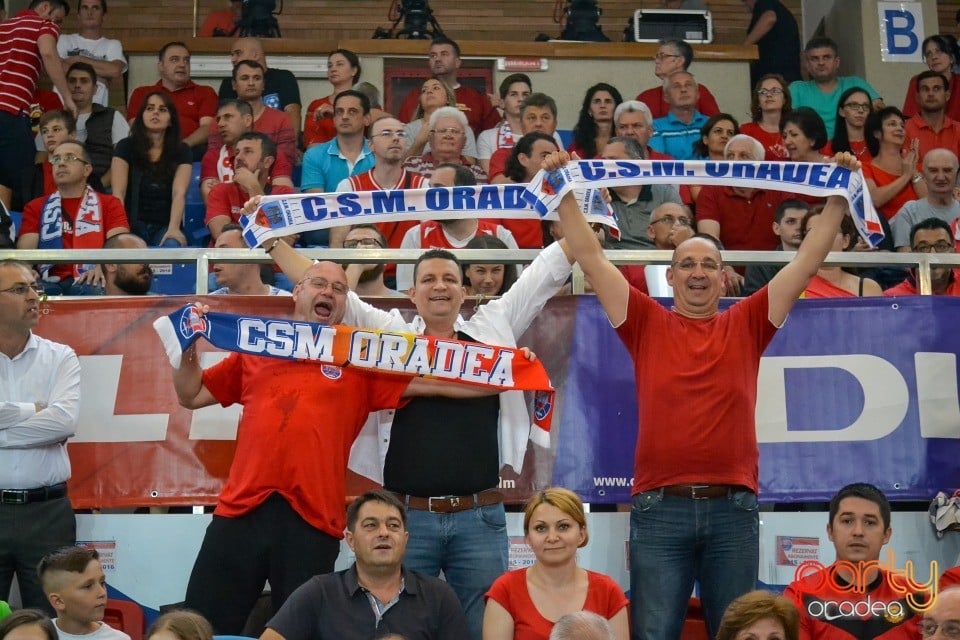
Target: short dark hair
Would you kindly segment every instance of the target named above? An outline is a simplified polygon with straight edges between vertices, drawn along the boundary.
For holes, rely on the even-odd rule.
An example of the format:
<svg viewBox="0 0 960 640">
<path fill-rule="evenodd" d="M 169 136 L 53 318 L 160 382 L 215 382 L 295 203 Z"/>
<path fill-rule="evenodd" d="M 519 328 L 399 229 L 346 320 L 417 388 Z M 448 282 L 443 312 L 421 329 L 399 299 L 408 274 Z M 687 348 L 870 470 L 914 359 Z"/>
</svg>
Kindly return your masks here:
<svg viewBox="0 0 960 640">
<path fill-rule="evenodd" d="M 265 73 L 265 69 L 262 64 L 254 60 L 248 59 L 237 61 L 237 63 L 234 66 L 232 72 L 232 77 L 233 81 L 237 81 L 238 69 L 241 66 L 246 66 L 255 69 L 259 69 L 263 75 Z"/>
<path fill-rule="evenodd" d="M 368 502 L 380 502 L 395 508 L 399 511 L 404 528 L 406 528 L 407 518 L 406 510 L 404 505 L 394 493 L 383 489 L 375 489 L 367 492 L 355 499 L 347 508 L 347 529 L 353 531 L 357 523 L 361 507 Z"/>
<path fill-rule="evenodd" d="M 107 12 L 107 7 L 106 0 L 99 0 L 99 5 L 100 3 L 102 11 L 105 15 Z M 82 0 L 78 0 L 77 5 L 77 11 L 79 14 L 82 4 Z"/>
<path fill-rule="evenodd" d="M 954 64 L 960 59 L 960 52 L 958 52 L 956 39 L 949 35 L 945 34 L 936 34 L 927 37 L 922 41 L 921 48 L 921 52 L 925 51 L 928 44 L 933 43 L 942 51 L 946 53 L 950 56 Z"/>
<path fill-rule="evenodd" d="M 504 175 L 515 182 L 523 182 L 526 178 L 526 171 L 519 159 L 519 154 L 530 155 L 534 145 L 538 141 L 548 141 L 556 146 L 556 141 L 553 136 L 542 132 L 531 132 L 521 137 L 516 143 L 505 163 Z"/>
<path fill-rule="evenodd" d="M 448 37 L 443 35 L 440 35 L 433 38 L 430 47 L 441 45 L 450 45 L 454 50 L 455 56 L 460 59 L 461 55 L 461 51 L 459 45 L 455 41 Z"/>
<path fill-rule="evenodd" d="M 76 120 L 71 112 L 64 110 L 52 110 L 44 112 L 39 121 L 39 127 L 42 128 L 54 120 L 59 120 L 63 121 L 69 133 L 75 133 L 77 127 Z"/>
<path fill-rule="evenodd" d="M 700 137 L 695 140 L 693 144 L 693 151 L 696 157 L 709 158 L 709 149 L 707 145 L 703 140 L 704 137 L 708 137 L 712 129 L 719 123 L 725 121 L 733 123 L 734 135 L 739 134 L 739 123 L 735 117 L 726 113 L 718 113 L 713 115 L 704 123 L 700 129 Z"/>
<path fill-rule="evenodd" d="M 352 225 L 347 228 L 347 234 L 354 229 L 362 229 L 371 230 L 376 232 L 380 241 L 382 247 L 387 247 L 387 240 L 385 236 L 376 224 L 370 223 L 361 223 Z M 224 228 L 226 228 L 226 224 Z"/>
<path fill-rule="evenodd" d="M 38 609 L 22 609 L 12 613 L 0 621 L 0 639 L 4 638 L 14 630 L 22 626 L 29 625 L 36 625 L 40 627 L 46 636 L 48 640 L 58 640 L 59 636 L 58 632 L 52 620 L 48 617 L 46 613 Z"/>
<path fill-rule="evenodd" d="M 679 54 L 683 57 L 683 69 L 686 70 L 690 65 L 694 58 L 694 52 L 690 44 L 681 39 L 661 39 L 658 43 L 659 46 L 670 46 L 677 50 Z"/>
<path fill-rule="evenodd" d="M 911 227 L 909 236 L 911 248 L 913 245 L 914 237 L 917 232 L 923 230 L 941 230 L 945 231 L 948 237 L 953 243 L 953 232 L 949 223 L 937 217 L 929 217 L 916 223 Z"/>
<path fill-rule="evenodd" d="M 67 76 L 74 71 L 79 71 L 88 75 L 95 85 L 97 81 L 97 75 L 95 69 L 89 63 L 81 62 L 74 62 L 69 66 L 65 75 Z"/>
<path fill-rule="evenodd" d="M 371 109 L 371 102 L 369 97 L 363 92 L 353 89 L 348 89 L 339 93 L 334 97 L 333 104 L 334 109 L 336 108 L 336 104 L 341 98 L 348 97 L 352 97 L 356 98 L 360 101 L 363 114 L 366 115 L 370 113 Z"/>
<path fill-rule="evenodd" d="M 430 249 L 420 255 L 414 265 L 413 279 L 415 284 L 420 264 L 426 260 L 439 259 L 453 262 L 457 267 L 458 272 L 462 273 L 462 266 L 456 255 L 449 251 L 444 249 Z"/>
<path fill-rule="evenodd" d="M 277 145 L 270 137 L 262 133 L 254 131 L 250 131 L 243 134 L 238 138 L 238 142 L 242 140 L 258 140 L 261 144 L 262 157 L 270 157 L 277 158 Z"/>
<path fill-rule="evenodd" d="M 786 210 L 791 209 L 797 209 L 801 210 L 805 213 L 810 210 L 810 206 L 808 203 L 798 199 L 789 199 L 780 203 L 775 211 L 774 220 L 777 224 L 780 224 L 785 214 Z"/>
<path fill-rule="evenodd" d="M 478 234 L 465 245 L 464 249 L 510 249 L 502 240 L 495 236 L 482 234 Z M 495 295 L 502 295 L 511 288 L 517 279 L 517 270 L 515 266 L 511 264 L 503 264 L 503 277 L 500 290 Z M 490 263 L 477 262 L 479 263 L 463 263 L 462 268 L 462 275 L 464 286 L 471 284 L 465 269 L 473 264 L 492 264 Z"/>
<path fill-rule="evenodd" d="M 160 50 L 158 55 L 158 59 L 162 61 L 166 53 L 170 48 L 175 47 L 181 47 L 187 50 L 189 55 L 189 49 L 185 43 L 181 41 L 173 41 L 165 44 Z"/>
<path fill-rule="evenodd" d="M 223 108 L 232 107 L 236 108 L 241 115 L 248 115 L 253 116 L 253 110 L 249 103 L 246 102 L 237 98 L 227 98 L 220 101 L 217 108 L 218 113 Z"/>
<path fill-rule="evenodd" d="M 933 78 L 939 78 L 945 91 L 949 91 L 949 82 L 946 77 L 942 74 L 928 69 L 922 72 L 917 75 L 917 91 L 919 94 L 919 85 L 922 80 Z"/>
<path fill-rule="evenodd" d="M 243 232 L 243 226 L 237 223 L 231 222 L 226 224 L 222 227 L 220 232 L 221 234 L 228 231 L 238 231 Z"/>
<path fill-rule="evenodd" d="M 37 574 L 42 583 L 46 582 L 45 578 L 50 572 L 57 571 L 76 573 L 83 573 L 91 561 L 99 559 L 99 554 L 97 550 L 78 546 L 66 546 L 44 556 L 37 565 Z"/>
<path fill-rule="evenodd" d="M 473 186 L 477 185 L 477 179 L 475 174 L 467 166 L 451 163 L 442 163 L 434 168 L 434 172 L 439 169 L 444 168 L 454 170 L 454 186 Z"/>
<path fill-rule="evenodd" d="M 841 249 L 844 251 L 851 251 L 856 244 L 859 236 L 851 215 L 845 215 L 841 218 L 838 232 L 849 237 L 848 243 Z M 822 214 L 824 208 L 823 205 L 817 205 L 810 208 L 801 220 L 801 233 L 804 238 L 808 232 L 809 224 L 809 220 Z M 848 270 L 848 267 L 844 267 L 843 270 Z"/>
<path fill-rule="evenodd" d="M 64 10 L 64 16 L 69 15 L 70 11 L 70 7 L 66 0 L 32 0 L 27 8 L 32 9 L 36 9 L 41 4 L 46 1 L 55 9 L 59 8 Z"/>
<path fill-rule="evenodd" d="M 504 99 L 509 91 L 510 85 L 517 83 L 524 83 L 532 90 L 532 82 L 527 74 L 519 73 L 513 73 L 504 78 L 499 87 L 499 94 L 501 99 Z"/>
<path fill-rule="evenodd" d="M 853 497 L 870 501 L 878 505 L 885 530 L 890 528 L 891 512 L 890 504 L 884 493 L 877 487 L 868 483 L 860 482 L 846 485 L 835 494 L 829 504 L 829 525 L 833 527 L 833 522 L 839 511 L 841 501 L 846 498 Z"/>
<path fill-rule="evenodd" d="M 893 116 L 899 117 L 901 121 L 906 121 L 903 114 L 896 106 L 887 106 L 879 110 L 871 112 L 868 116 L 864 128 L 864 137 L 870 154 L 875 157 L 879 154 L 880 146 L 880 140 L 877 134 L 881 134 L 882 138 L 883 122 Z"/>
<path fill-rule="evenodd" d="M 810 39 L 806 44 L 804 48 L 804 54 L 814 49 L 825 48 L 830 48 L 836 56 L 839 54 L 838 44 L 831 38 L 823 36 L 817 36 Z"/>
<path fill-rule="evenodd" d="M 556 119 L 558 112 L 556 101 L 550 96 L 543 93 L 532 93 L 522 102 L 520 110 L 521 114 L 522 115 L 526 108 L 531 106 L 535 107 L 548 108 Z"/>
<path fill-rule="evenodd" d="M 819 114 L 813 109 L 809 107 L 799 107 L 782 116 L 780 124 L 781 134 L 788 123 L 796 125 L 807 138 L 811 140 L 814 149 L 819 150 L 827 143 L 827 132 L 825 124 Z"/>
</svg>

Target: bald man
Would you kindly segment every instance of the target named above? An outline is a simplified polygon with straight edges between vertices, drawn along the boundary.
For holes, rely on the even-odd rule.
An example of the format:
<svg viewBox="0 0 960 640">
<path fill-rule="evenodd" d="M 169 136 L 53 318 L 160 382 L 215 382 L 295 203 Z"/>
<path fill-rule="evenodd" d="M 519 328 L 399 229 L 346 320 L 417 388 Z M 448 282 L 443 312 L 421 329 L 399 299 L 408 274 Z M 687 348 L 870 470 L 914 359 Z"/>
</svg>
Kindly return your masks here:
<svg viewBox="0 0 960 640">
<path fill-rule="evenodd" d="M 933 149 L 923 156 L 922 175 L 927 187 L 927 196 L 906 202 L 890 221 L 894 244 L 898 251 L 911 251 L 911 241 L 910 232 L 913 226 L 923 220 L 933 217 L 940 219 L 949 224 L 960 217 L 960 205 L 953 196 L 960 165 L 958 158 L 952 151 L 945 149 Z"/>
<path fill-rule="evenodd" d="M 295 133 L 299 136 L 302 119 L 301 114 L 302 105 L 299 88 L 295 76 L 288 70 L 268 67 L 261 42 L 255 37 L 241 37 L 233 41 L 230 48 L 230 59 L 233 66 L 243 60 L 254 60 L 263 66 L 266 70 L 264 78 L 264 89 L 262 99 L 264 105 L 284 111 L 291 120 Z M 237 93 L 233 86 L 232 77 L 223 79 L 218 93 L 220 100 L 237 99 Z"/>
</svg>

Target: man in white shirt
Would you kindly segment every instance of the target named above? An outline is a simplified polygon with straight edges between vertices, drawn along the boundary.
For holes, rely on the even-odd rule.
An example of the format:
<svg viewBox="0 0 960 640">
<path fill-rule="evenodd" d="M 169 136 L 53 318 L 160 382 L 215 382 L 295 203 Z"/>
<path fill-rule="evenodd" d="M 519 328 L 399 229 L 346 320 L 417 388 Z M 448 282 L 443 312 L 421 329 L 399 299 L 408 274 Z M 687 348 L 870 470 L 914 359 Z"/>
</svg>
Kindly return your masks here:
<svg viewBox="0 0 960 640">
<path fill-rule="evenodd" d="M 61 34 L 57 43 L 57 51 L 62 58 L 65 72 L 75 62 L 83 62 L 93 66 L 98 76 L 97 86 L 93 102 L 105 107 L 109 105 L 109 87 L 120 83 L 127 68 L 127 64 L 120 41 L 102 37 L 102 25 L 107 9 L 106 0 L 78 0 L 78 18 L 81 32 L 74 34 Z"/>
</svg>

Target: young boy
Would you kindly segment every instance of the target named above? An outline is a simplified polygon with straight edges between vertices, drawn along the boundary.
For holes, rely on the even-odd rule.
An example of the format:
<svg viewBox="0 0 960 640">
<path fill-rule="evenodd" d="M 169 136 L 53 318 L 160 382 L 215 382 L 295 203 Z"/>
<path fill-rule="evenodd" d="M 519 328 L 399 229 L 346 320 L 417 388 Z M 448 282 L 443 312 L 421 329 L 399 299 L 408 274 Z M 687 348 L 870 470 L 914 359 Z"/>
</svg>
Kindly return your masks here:
<svg viewBox="0 0 960 640">
<path fill-rule="evenodd" d="M 97 550 L 79 547 L 65 547 L 46 556 L 40 561 L 37 570 L 44 592 L 58 616 L 54 620 L 60 640 L 131 640 L 128 635 L 102 622 L 107 601 L 106 581 Z"/>
</svg>

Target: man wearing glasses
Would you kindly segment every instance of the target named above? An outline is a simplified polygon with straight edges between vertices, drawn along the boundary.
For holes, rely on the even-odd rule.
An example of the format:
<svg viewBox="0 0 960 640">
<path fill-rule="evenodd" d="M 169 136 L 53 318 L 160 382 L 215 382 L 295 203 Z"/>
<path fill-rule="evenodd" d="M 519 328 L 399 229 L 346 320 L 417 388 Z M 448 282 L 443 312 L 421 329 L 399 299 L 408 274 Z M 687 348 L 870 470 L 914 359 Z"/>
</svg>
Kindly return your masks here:
<svg viewBox="0 0 960 640">
<path fill-rule="evenodd" d="M 36 566 L 44 555 L 60 547 L 75 544 L 75 517 L 65 489 L 71 470 L 65 442 L 75 434 L 79 417 L 80 369 L 78 358 L 70 347 L 37 336 L 31 332 L 38 324 L 45 295 L 29 266 L 18 261 L 0 260 L 0 549 L 4 550 L 0 564 L 0 598 L 7 599 L 13 575 L 17 576 L 23 606 L 41 608 L 53 613 L 37 579 Z"/>
<path fill-rule="evenodd" d="M 84 146 L 76 142 L 65 142 L 56 147 L 48 160 L 53 166 L 53 177 L 58 190 L 48 197 L 40 197 L 29 202 L 24 209 L 22 227 L 17 243 L 18 249 L 102 249 L 107 238 L 130 231 L 123 203 L 115 197 L 97 192 L 88 186 L 87 181 L 92 171 L 91 161 Z M 102 295 L 105 279 L 101 265 L 55 264 L 40 266 L 40 273 L 47 293 L 53 295 Z"/>
<path fill-rule="evenodd" d="M 937 635 L 948 640 L 960 640 L 960 586 L 953 586 L 940 592 L 933 607 L 926 612 L 920 625 L 920 633 L 923 638 L 933 638 Z"/>
<path fill-rule="evenodd" d="M 914 224 L 910 231 L 910 246 L 903 248 L 916 253 L 957 253 L 950 225 L 938 217 L 931 217 Z M 960 269 L 948 266 L 932 266 L 930 270 L 931 292 L 936 295 L 960 296 Z M 912 268 L 906 279 L 898 285 L 884 291 L 885 296 L 916 295 L 918 290 L 915 272 Z"/>
<path fill-rule="evenodd" d="M 663 82 L 673 73 L 677 71 L 686 71 L 692 62 L 694 55 L 692 47 L 683 40 L 675 39 L 664 39 L 659 41 L 658 51 L 654 58 L 655 66 L 653 71 L 659 82 L 656 86 L 644 91 L 637 96 L 636 100 L 642 102 L 649 107 L 653 118 L 660 118 L 666 116 L 670 109 L 670 105 L 666 101 Z M 696 110 L 708 117 L 717 114 L 720 110 L 715 98 L 707 88 L 701 84 L 699 96 L 696 105 Z"/>
<path fill-rule="evenodd" d="M 571 192 L 561 202 L 558 212 L 571 250 L 592 285 L 608 318 L 634 360 L 639 415 L 630 532 L 631 601 L 633 637 L 654 640 L 679 638 L 694 581 L 698 581 L 710 638 L 716 635 L 723 612 L 732 600 L 756 587 L 759 561 L 758 512 L 758 449 L 755 424 L 757 377 L 762 353 L 829 252 L 848 206 L 842 196 L 829 197 L 819 224 L 810 232 L 793 259 L 760 291 L 720 314 L 718 307 L 727 276 L 716 240 L 702 234 L 678 244 L 665 276 L 673 290 L 673 308 L 668 309 L 629 285 L 624 276 L 605 256 Z M 569 162 L 569 154 L 559 151 L 546 159 L 543 169 L 554 170 Z M 834 161 L 854 170 L 860 166 L 853 155 L 841 153 Z"/>
<path fill-rule="evenodd" d="M 890 222 L 894 244 L 898 251 L 911 251 L 913 226 L 919 222 L 934 216 L 949 225 L 960 217 L 960 203 L 954 198 L 954 194 L 960 163 L 954 153 L 946 149 L 934 149 L 923 156 L 922 167 L 922 175 L 927 187 L 927 196 L 905 203 Z"/>
<path fill-rule="evenodd" d="M 391 297 L 402 296 L 396 290 L 388 288 L 383 281 L 384 263 L 351 263 L 345 266 L 346 271 L 351 290 L 361 297 Z M 345 249 L 367 249 L 374 250 L 386 248 L 386 239 L 375 224 L 358 224 L 350 227 L 343 244 Z"/>
</svg>

